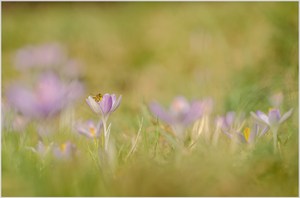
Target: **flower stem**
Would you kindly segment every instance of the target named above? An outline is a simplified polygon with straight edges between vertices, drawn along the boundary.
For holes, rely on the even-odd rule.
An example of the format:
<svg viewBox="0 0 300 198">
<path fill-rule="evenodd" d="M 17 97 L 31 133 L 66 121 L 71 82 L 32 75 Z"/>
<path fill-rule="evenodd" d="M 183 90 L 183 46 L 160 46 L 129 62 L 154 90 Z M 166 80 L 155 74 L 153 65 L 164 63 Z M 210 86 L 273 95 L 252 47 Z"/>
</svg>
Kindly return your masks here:
<svg viewBox="0 0 300 198">
<path fill-rule="evenodd" d="M 108 145 L 108 138 L 109 140 L 107 126 L 106 121 L 107 123 L 107 118 L 103 117 L 102 116 L 102 121 L 104 132 L 104 147 L 105 151 L 107 151 Z"/>
<path fill-rule="evenodd" d="M 274 153 L 277 153 L 278 149 L 277 146 L 278 142 L 277 137 L 277 133 L 278 129 L 277 128 L 273 129 L 275 128 L 272 129 L 273 135 L 273 141 Z"/>
</svg>

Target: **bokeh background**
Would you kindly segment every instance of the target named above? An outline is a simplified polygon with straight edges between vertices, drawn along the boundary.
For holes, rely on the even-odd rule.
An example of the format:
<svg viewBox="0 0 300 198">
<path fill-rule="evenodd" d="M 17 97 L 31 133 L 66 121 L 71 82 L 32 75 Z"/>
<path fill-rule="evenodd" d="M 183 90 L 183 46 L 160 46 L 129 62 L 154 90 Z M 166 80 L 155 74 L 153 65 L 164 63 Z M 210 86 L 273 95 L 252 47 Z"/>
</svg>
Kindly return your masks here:
<svg viewBox="0 0 300 198">
<path fill-rule="evenodd" d="M 177 95 L 184 95 L 190 99 L 209 97 L 214 98 L 214 112 L 218 115 L 230 110 L 243 111 L 247 113 L 260 109 L 266 112 L 269 107 L 268 99 L 271 94 L 281 91 L 284 95 L 284 108 L 295 108 L 295 114 L 291 119 L 293 131 L 298 129 L 298 2 L 288 2 L 216 3 L 194 2 L 158 3 L 135 2 L 111 3 L 107 2 L 91 3 L 38 3 L 6 2 L 2 5 L 2 95 L 5 94 L 5 87 L 21 75 L 14 67 L 12 60 L 16 50 L 25 46 L 56 42 L 61 44 L 68 50 L 68 55 L 82 61 L 81 76 L 86 88 L 86 96 L 101 93 L 115 93 L 124 95 L 119 111 L 113 115 L 114 129 L 120 133 L 136 133 L 137 121 L 144 111 L 147 104 L 151 101 L 157 100 L 166 105 Z M 180 195 L 196 195 L 197 190 L 186 193 L 184 184 L 174 182 L 163 190 L 151 180 L 152 190 L 146 187 L 136 190 L 133 186 L 138 186 L 141 173 L 133 177 L 127 174 L 128 184 L 120 187 L 118 195 L 148 195 L 147 192 L 154 192 L 150 195 L 170 195 L 168 190 L 174 189 Z M 94 115 L 87 106 L 83 97 L 76 106 L 76 117 L 89 117 Z M 2 191 L 14 195 L 15 183 L 20 186 L 23 181 L 14 176 L 12 180 L 7 179 Z M 284 192 L 290 194 L 296 193 L 296 189 L 286 190 L 288 185 L 295 185 L 296 179 L 283 184 Z M 148 170 L 146 165 L 135 169 L 136 173 Z M 159 169 L 155 178 L 167 171 Z M 2 177 L 12 178 L 9 172 Z M 183 170 L 180 174 L 187 174 L 188 168 Z M 223 190 L 227 196 L 225 180 Z M 296 134 L 294 147 L 299 137 Z M 263 193 L 263 185 L 258 193 Z M 207 196 L 213 191 L 207 190 Z M 146 175 L 152 174 L 146 171 Z"/>
</svg>

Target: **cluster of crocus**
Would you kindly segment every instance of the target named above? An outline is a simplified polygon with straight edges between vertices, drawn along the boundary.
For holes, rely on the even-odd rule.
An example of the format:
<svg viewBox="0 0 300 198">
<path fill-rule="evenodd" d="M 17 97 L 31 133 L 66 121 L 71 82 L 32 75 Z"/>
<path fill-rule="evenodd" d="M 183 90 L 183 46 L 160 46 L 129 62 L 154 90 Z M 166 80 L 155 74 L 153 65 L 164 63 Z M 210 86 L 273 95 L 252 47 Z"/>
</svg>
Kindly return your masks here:
<svg viewBox="0 0 300 198">
<path fill-rule="evenodd" d="M 281 117 L 279 109 L 271 109 L 268 116 L 260 111 L 255 112 L 257 113 L 250 112 L 254 119 L 253 127 L 244 127 L 246 121 L 243 114 L 238 117 L 234 111 L 228 112 L 223 116 L 218 116 L 215 123 L 216 130 L 212 140 L 215 145 L 218 140 L 220 131 L 232 140 L 233 143 L 236 142 L 251 144 L 255 143 L 257 137 L 262 137 L 269 129 L 273 132 L 274 150 L 277 151 L 277 135 L 279 126 L 287 119 L 291 116 L 293 109 L 290 110 Z M 187 127 L 202 120 L 202 122 L 198 128 L 198 133 L 201 134 L 203 130 L 206 116 L 205 109 L 212 109 L 212 103 L 205 101 L 194 101 L 190 103 L 182 96 L 175 98 L 171 104 L 168 112 L 161 105 L 156 102 L 151 103 L 149 106 L 152 113 L 158 118 L 167 124 L 171 126 L 176 135 L 180 140 L 184 137 Z M 273 101 L 274 104 L 279 105 L 282 101 L 281 95 L 278 95 Z"/>
<path fill-rule="evenodd" d="M 8 85 L 6 90 L 7 102 L 14 110 L 27 118 L 38 120 L 45 120 L 54 117 L 79 98 L 81 97 L 84 92 L 84 86 L 74 74 L 73 77 L 64 79 L 65 68 L 67 67 L 72 70 L 69 65 L 75 65 L 74 61 L 68 59 L 65 51 L 62 46 L 56 43 L 35 46 L 27 46 L 17 51 L 14 59 L 15 67 L 23 72 L 20 81 L 12 82 Z"/>
<path fill-rule="evenodd" d="M 59 145 L 52 142 L 47 146 L 42 142 L 44 141 L 39 140 L 37 145 L 35 146 L 37 147 L 26 147 L 30 150 L 38 155 L 42 159 L 46 157 L 50 152 L 51 151 L 53 156 L 57 159 L 60 160 L 69 160 L 75 157 L 76 153 L 76 145 L 69 141 L 67 141 Z"/>
<path fill-rule="evenodd" d="M 57 125 L 53 123 L 59 120 L 54 118 L 60 118 L 61 123 L 64 115 L 71 117 L 71 115 L 63 114 L 72 110 L 72 105 L 84 94 L 84 87 L 79 79 L 78 70 L 79 65 L 77 61 L 68 58 L 65 49 L 59 43 L 50 43 L 48 44 L 32 46 L 34 45 L 27 46 L 17 51 L 14 57 L 13 62 L 16 69 L 21 71 L 20 79 L 7 85 L 5 91 L 5 100 L 6 108 L 3 117 L 11 123 L 11 131 L 25 131 L 25 125 L 33 121 L 38 133 L 40 140 L 36 148 L 31 148 L 31 150 L 40 155 L 44 155 L 47 149 L 42 140 L 43 135 L 51 133 L 58 130 L 54 129 Z M 74 145 L 68 142 L 59 148 L 54 147 L 53 152 L 57 157 L 62 156 L 63 158 L 69 155 L 70 150 L 74 150 Z"/>
</svg>

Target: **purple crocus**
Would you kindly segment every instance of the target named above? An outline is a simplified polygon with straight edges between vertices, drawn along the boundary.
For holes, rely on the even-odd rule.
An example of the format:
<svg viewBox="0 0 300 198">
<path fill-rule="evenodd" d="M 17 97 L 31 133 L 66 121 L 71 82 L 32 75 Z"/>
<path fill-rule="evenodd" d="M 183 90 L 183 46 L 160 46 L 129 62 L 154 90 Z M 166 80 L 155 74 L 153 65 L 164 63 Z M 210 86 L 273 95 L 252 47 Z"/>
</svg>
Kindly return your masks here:
<svg viewBox="0 0 300 198">
<path fill-rule="evenodd" d="M 217 118 L 217 122 L 221 123 L 220 124 L 220 126 L 222 130 L 226 135 L 231 136 L 230 132 L 233 127 L 233 126 L 236 116 L 235 112 L 231 111 L 225 114 L 225 116 L 222 116 Z"/>
<path fill-rule="evenodd" d="M 69 159 L 73 157 L 75 153 L 76 149 L 75 145 L 69 141 L 66 142 L 60 145 L 56 145 L 53 149 L 53 153 L 56 158 L 59 159 Z"/>
<path fill-rule="evenodd" d="M 31 89 L 20 84 L 15 84 L 9 87 L 7 91 L 7 95 L 8 101 L 12 107 L 13 107 L 22 114 L 31 118 L 38 119 L 45 119 L 56 115 L 71 101 L 75 99 L 75 96 L 78 97 L 79 94 L 75 95 L 71 93 L 72 91 L 76 92 L 75 88 L 79 86 L 77 86 L 64 84 L 54 73 L 45 73 L 41 75 L 33 89 Z"/>
<path fill-rule="evenodd" d="M 280 110 L 275 108 L 274 109 L 270 109 L 268 115 L 260 111 L 255 112 L 257 113 L 251 112 L 251 114 L 256 120 L 261 122 L 267 125 L 272 129 L 272 128 L 276 128 L 276 130 L 279 126 L 281 124 L 290 117 L 293 111 L 293 109 L 291 109 L 282 116 L 281 117 Z"/>
<path fill-rule="evenodd" d="M 251 114 L 256 120 L 269 126 L 273 134 L 273 139 L 274 151 L 277 152 L 277 148 L 278 140 L 277 142 L 278 130 L 279 126 L 292 115 L 293 109 L 291 109 L 287 112 L 282 115 L 281 117 L 280 110 L 275 108 L 274 109 L 270 109 L 268 115 L 260 111 L 257 111 L 256 114 L 253 112 L 251 112 Z"/>
<path fill-rule="evenodd" d="M 33 46 L 27 46 L 17 51 L 15 56 L 14 58 L 14 62 L 17 69 L 23 70 L 35 67 L 50 67 L 58 65 L 64 62 L 66 58 L 66 54 L 62 46 L 57 43 L 52 43 L 48 44 Z"/>
<path fill-rule="evenodd" d="M 100 134 L 102 126 L 102 122 L 99 122 L 98 128 L 96 125 L 95 125 L 93 121 L 89 120 L 87 122 L 83 123 L 79 123 L 76 127 L 77 131 L 81 134 L 89 138 L 96 138 L 100 136 Z"/>
<path fill-rule="evenodd" d="M 182 136 L 185 128 L 194 122 L 198 119 L 203 115 L 204 107 L 203 102 L 199 101 L 188 102 L 186 98 L 182 96 L 177 96 L 179 97 L 174 98 L 170 106 L 169 111 L 166 111 L 160 104 L 156 102 L 152 102 L 149 107 L 150 107 L 151 112 L 160 119 L 166 123 L 172 126 L 177 135 Z"/>
<path fill-rule="evenodd" d="M 89 96 L 86 100 L 87 103 L 90 107 L 95 113 L 100 114 L 106 119 L 107 119 L 109 115 L 117 109 L 120 104 L 122 97 L 122 95 L 121 95 L 117 98 L 115 94 L 109 94 L 107 93 L 102 96 L 103 95 L 97 95 L 98 99 L 95 99 L 95 96 Z"/>
<path fill-rule="evenodd" d="M 31 147 L 28 147 L 28 149 L 29 149 L 33 152 L 37 154 L 41 157 L 45 157 L 51 148 L 53 144 L 54 143 L 50 143 L 48 146 L 44 145 L 44 143 L 40 140 L 39 139 L 37 146 L 35 148 Z"/>
<path fill-rule="evenodd" d="M 103 127 L 104 145 L 105 151 L 108 151 L 109 146 L 108 148 L 110 133 L 110 123 L 107 127 L 107 122 L 109 115 L 113 112 L 119 107 L 122 97 L 121 95 L 117 98 L 115 94 L 107 94 L 107 93 L 102 96 L 103 95 L 99 94 L 95 96 L 89 96 L 86 100 L 87 103 L 93 111 L 97 114 L 101 116 L 102 125 Z M 99 127 L 96 127 L 99 129 L 101 125 L 100 121 L 98 124 Z"/>
</svg>

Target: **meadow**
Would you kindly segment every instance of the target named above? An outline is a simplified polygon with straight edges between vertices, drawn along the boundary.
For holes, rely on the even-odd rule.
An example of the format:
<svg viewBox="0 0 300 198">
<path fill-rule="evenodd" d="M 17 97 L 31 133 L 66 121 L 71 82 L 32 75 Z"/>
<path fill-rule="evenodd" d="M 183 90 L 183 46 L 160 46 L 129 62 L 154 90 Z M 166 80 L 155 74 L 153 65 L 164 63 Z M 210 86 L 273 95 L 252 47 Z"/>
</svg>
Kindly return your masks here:
<svg viewBox="0 0 300 198">
<path fill-rule="evenodd" d="M 1 146 L 2 196 L 299 196 L 298 117 L 298 2 L 171 2 L 146 2 L 42 3 L 2 2 L 2 61 Z"/>
</svg>

